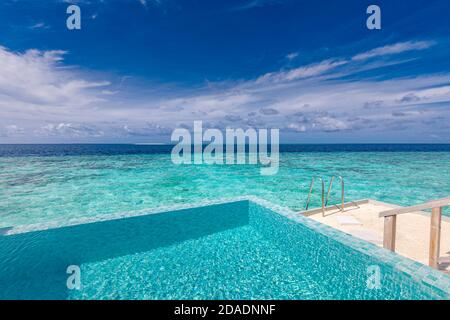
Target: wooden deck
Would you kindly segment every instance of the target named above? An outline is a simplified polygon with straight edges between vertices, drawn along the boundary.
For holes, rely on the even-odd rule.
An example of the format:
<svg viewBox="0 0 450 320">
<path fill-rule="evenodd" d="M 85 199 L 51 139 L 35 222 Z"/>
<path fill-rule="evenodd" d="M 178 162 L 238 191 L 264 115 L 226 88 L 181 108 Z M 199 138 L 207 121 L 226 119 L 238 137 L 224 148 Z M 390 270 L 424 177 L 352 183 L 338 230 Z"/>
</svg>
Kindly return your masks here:
<svg viewBox="0 0 450 320">
<path fill-rule="evenodd" d="M 388 210 L 400 207 L 394 205 L 373 200 L 361 200 L 351 203 L 347 203 L 343 212 L 337 207 L 327 207 L 323 217 L 321 209 L 317 209 L 301 212 L 305 216 L 344 232 L 383 247 L 384 218 L 379 217 L 379 213 Z M 398 215 L 396 223 L 397 227 L 395 245 L 395 252 L 418 262 L 428 265 L 429 261 L 430 231 L 430 213 L 420 211 Z M 450 219 L 447 217 L 442 217 L 441 232 L 439 270 L 450 272 Z"/>
</svg>

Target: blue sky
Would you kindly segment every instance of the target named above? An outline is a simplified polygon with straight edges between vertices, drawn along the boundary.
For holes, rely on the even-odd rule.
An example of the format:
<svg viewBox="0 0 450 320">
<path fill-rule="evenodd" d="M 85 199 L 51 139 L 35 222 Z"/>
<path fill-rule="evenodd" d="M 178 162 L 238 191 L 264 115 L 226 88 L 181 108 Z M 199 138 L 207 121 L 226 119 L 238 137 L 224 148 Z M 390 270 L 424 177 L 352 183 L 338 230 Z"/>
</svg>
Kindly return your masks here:
<svg viewBox="0 0 450 320">
<path fill-rule="evenodd" d="M 31 1 L 2 1 L 0 7 L 0 143 L 43 142 L 169 142 L 172 129 L 180 127 L 191 127 L 194 120 L 203 120 L 204 127 L 280 128 L 282 142 L 313 143 L 366 142 L 450 142 L 450 4 L 448 0 L 422 1 L 302 1 L 250 0 L 204 1 L 171 0 Z M 66 27 L 66 7 L 71 4 L 80 5 L 82 30 L 69 31 Z M 380 5 L 382 17 L 382 30 L 366 29 L 366 8 L 371 4 Z"/>
</svg>

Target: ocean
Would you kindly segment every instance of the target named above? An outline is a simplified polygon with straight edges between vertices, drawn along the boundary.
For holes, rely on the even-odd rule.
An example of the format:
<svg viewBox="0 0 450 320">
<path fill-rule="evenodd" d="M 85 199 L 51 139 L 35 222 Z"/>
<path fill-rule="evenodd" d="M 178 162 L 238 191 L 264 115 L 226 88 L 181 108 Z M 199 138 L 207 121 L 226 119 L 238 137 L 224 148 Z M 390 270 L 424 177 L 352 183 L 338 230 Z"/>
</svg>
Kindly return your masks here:
<svg viewBox="0 0 450 320">
<path fill-rule="evenodd" d="M 369 198 L 407 206 L 450 195 L 450 144 L 354 144 L 280 145 L 280 165 L 278 173 L 272 176 L 260 175 L 259 165 L 217 165 L 173 164 L 170 155 L 172 145 L 57 144 L 51 145 L 0 145 L 0 228 L 61 221 L 151 208 L 247 195 L 252 195 L 295 210 L 304 210 L 311 177 L 323 177 L 326 184 L 333 175 L 344 176 L 346 201 Z M 335 181 L 329 204 L 340 203 L 340 186 Z M 310 208 L 320 206 L 320 187 L 318 183 L 314 189 Z"/>
</svg>

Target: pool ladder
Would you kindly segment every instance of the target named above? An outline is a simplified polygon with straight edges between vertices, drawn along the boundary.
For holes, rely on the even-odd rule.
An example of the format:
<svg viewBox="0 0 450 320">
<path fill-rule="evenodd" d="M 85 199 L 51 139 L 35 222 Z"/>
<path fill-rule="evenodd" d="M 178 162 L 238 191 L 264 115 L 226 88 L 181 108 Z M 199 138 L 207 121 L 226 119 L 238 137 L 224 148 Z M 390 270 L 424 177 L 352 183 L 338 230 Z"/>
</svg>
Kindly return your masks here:
<svg viewBox="0 0 450 320">
<path fill-rule="evenodd" d="M 325 208 L 328 204 L 329 199 L 333 183 L 335 176 L 332 176 L 329 184 L 326 197 L 325 196 L 325 184 L 323 178 L 319 177 L 317 179 L 321 181 L 321 192 L 322 212 L 322 216 L 326 215 L 325 214 Z M 345 188 L 344 179 L 342 176 L 338 176 L 339 179 L 341 183 L 341 206 L 340 211 L 344 211 L 345 193 Z M 314 185 L 315 179 L 313 176 L 310 185 L 310 187 L 306 204 L 305 210 L 308 210 Z"/>
</svg>

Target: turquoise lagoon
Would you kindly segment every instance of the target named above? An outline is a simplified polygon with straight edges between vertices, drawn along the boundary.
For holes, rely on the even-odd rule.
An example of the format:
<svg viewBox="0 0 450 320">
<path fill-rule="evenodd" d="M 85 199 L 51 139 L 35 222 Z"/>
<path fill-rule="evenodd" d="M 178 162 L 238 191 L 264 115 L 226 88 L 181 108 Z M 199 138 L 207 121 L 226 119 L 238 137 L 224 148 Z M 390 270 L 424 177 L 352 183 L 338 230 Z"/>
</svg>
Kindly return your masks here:
<svg viewBox="0 0 450 320">
<path fill-rule="evenodd" d="M 333 174 L 345 177 L 347 201 L 369 198 L 401 205 L 411 205 L 450 195 L 450 152 L 285 152 L 280 154 L 280 166 L 278 174 L 271 176 L 262 176 L 258 166 L 246 165 L 173 165 L 169 154 L 81 155 L 57 156 L 0 156 L 0 227 L 8 227 L 90 217 L 121 212 L 126 212 L 176 204 L 192 204 L 200 201 L 248 195 L 252 195 L 292 209 L 304 209 L 311 177 L 321 176 L 328 180 Z M 320 186 L 316 185 L 311 207 L 320 205 Z M 339 203 L 339 187 L 336 183 L 331 196 L 331 203 Z"/>
</svg>

